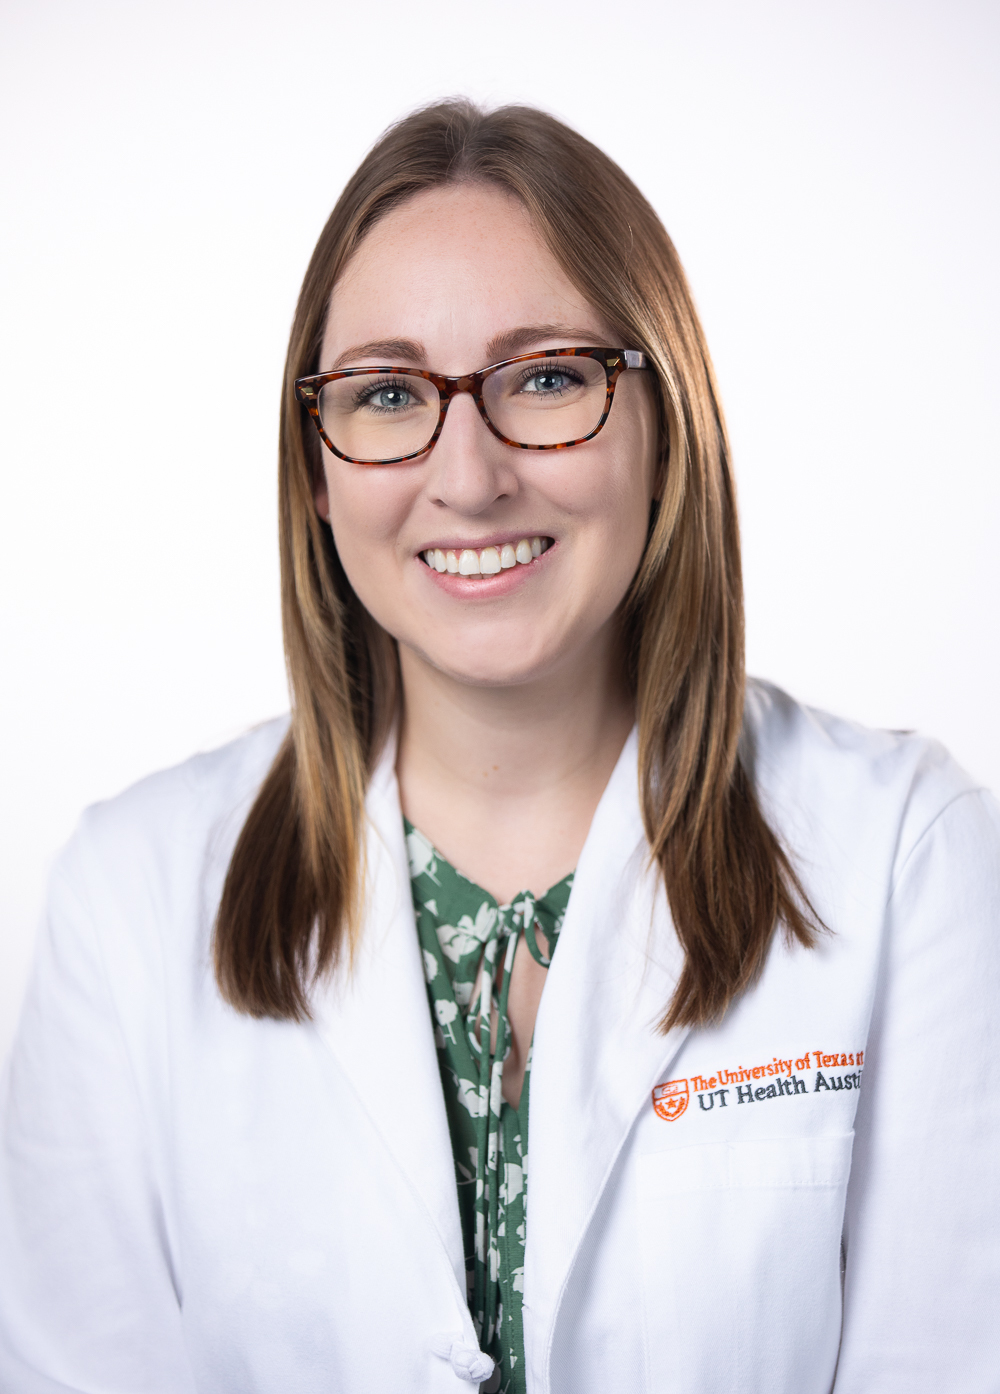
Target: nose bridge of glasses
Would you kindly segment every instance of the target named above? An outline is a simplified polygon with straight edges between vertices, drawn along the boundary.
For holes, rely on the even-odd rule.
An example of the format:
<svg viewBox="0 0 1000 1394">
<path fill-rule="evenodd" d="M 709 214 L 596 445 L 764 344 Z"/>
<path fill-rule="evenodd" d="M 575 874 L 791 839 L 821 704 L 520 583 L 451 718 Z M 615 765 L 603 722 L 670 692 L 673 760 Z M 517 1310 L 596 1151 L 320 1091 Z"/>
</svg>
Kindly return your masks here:
<svg viewBox="0 0 1000 1394">
<path fill-rule="evenodd" d="M 456 396 L 463 394 L 471 396 L 479 414 L 485 417 L 485 410 L 482 393 L 483 389 L 483 381 L 480 372 L 453 377 L 446 377 L 439 381 L 438 388 L 441 404 L 442 420 Z"/>
<path fill-rule="evenodd" d="M 469 393 L 477 397 L 481 391 L 481 379 L 479 373 L 450 377 L 444 377 L 439 388 L 440 394 L 444 400 L 449 401 L 456 395 L 460 393 Z"/>
</svg>

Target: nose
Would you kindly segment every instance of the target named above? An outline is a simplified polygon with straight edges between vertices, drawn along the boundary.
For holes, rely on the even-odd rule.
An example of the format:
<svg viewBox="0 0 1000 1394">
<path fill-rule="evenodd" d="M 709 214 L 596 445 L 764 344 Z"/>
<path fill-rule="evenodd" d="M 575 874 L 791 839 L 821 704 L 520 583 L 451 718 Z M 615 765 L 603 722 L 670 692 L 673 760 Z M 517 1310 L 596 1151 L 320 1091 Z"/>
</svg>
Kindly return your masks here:
<svg viewBox="0 0 1000 1394">
<path fill-rule="evenodd" d="M 469 516 L 482 514 L 498 501 L 515 496 L 519 486 L 512 456 L 517 453 L 492 435 L 469 392 L 459 392 L 451 399 L 441 433 L 428 458 L 430 468 L 428 484 L 432 500 L 436 505 Z"/>
</svg>

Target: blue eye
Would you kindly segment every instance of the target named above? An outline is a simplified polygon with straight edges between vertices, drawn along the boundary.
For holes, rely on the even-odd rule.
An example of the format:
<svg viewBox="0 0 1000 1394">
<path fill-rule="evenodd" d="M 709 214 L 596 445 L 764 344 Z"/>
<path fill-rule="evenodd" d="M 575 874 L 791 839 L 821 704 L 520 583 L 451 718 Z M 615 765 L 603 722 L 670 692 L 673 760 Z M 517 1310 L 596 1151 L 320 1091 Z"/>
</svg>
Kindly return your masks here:
<svg viewBox="0 0 1000 1394">
<path fill-rule="evenodd" d="M 573 384 L 573 379 L 566 373 L 560 370 L 536 370 L 529 375 L 522 384 L 521 390 L 525 392 L 538 393 L 554 393 L 562 391 Z"/>
<path fill-rule="evenodd" d="M 558 359 L 547 364 L 535 364 L 523 367 L 512 385 L 515 395 L 532 396 L 538 406 L 544 398 L 554 399 L 561 398 L 582 388 L 586 390 L 587 382 L 576 366 L 570 366 L 566 361 Z"/>
<path fill-rule="evenodd" d="M 377 411 L 392 412 L 412 406 L 415 400 L 412 392 L 402 383 L 384 382 L 365 389 L 358 395 L 358 405 L 368 407 Z"/>
</svg>

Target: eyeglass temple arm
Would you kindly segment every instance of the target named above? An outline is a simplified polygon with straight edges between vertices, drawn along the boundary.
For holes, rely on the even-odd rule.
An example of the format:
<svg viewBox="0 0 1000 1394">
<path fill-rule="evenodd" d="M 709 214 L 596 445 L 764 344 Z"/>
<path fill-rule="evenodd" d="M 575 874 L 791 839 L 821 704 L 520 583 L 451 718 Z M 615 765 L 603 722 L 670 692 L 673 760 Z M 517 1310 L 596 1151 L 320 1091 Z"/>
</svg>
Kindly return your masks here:
<svg viewBox="0 0 1000 1394">
<path fill-rule="evenodd" d="M 627 369 L 643 369 L 648 367 L 648 361 L 645 355 L 641 352 L 630 350 L 624 350 L 624 356 Z"/>
</svg>

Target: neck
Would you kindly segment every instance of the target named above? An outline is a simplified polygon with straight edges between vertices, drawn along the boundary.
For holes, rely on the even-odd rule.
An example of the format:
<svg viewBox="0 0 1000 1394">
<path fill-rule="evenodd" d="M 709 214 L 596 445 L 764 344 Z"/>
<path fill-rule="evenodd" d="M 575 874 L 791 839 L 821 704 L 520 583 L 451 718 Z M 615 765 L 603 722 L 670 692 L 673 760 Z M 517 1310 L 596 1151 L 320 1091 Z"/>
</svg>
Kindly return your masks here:
<svg viewBox="0 0 1000 1394">
<path fill-rule="evenodd" d="M 507 687 L 472 686 L 441 673 L 412 651 L 400 646 L 404 699 L 397 768 L 404 813 L 456 867 L 504 901 L 523 888 L 540 895 L 575 866 L 595 809 L 633 722 L 633 703 L 626 687 L 620 637 L 609 625 L 608 633 L 543 677 Z"/>
</svg>

